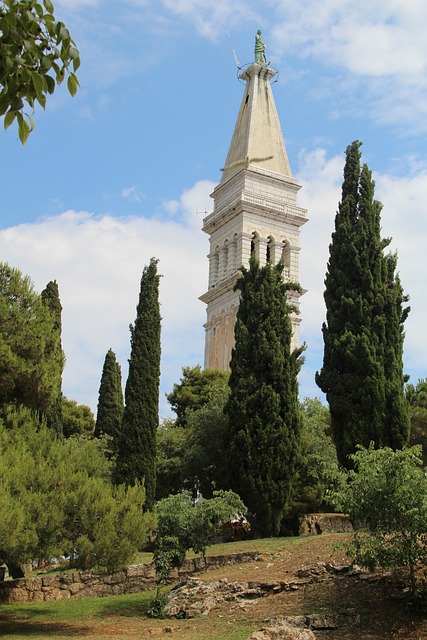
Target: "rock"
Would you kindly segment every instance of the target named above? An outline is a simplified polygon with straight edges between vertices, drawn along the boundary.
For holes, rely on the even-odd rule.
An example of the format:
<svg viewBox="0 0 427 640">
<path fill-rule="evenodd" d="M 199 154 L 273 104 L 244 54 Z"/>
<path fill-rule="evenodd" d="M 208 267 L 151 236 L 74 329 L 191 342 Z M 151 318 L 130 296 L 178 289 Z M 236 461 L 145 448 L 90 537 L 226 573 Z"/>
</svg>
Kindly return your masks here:
<svg viewBox="0 0 427 640">
<path fill-rule="evenodd" d="M 335 533 L 350 532 L 354 530 L 353 525 L 348 514 L 326 514 L 320 513 L 322 514 L 304 514 L 299 519 L 298 535 L 318 535 L 324 533 Z"/>
<path fill-rule="evenodd" d="M 270 627 L 265 627 L 249 636 L 248 640 L 316 640 L 316 637 L 311 630 L 293 627 L 287 624 Z"/>
</svg>

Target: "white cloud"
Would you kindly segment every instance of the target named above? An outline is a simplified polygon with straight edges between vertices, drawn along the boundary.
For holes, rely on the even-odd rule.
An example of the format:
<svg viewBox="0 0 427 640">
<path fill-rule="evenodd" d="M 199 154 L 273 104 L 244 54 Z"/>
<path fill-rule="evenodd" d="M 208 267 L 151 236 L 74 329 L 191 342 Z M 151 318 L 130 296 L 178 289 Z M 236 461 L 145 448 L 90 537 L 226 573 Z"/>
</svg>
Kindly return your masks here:
<svg viewBox="0 0 427 640">
<path fill-rule="evenodd" d="M 321 395 L 314 382 L 314 373 L 322 366 L 323 352 L 323 343 L 321 327 L 325 314 L 323 298 L 324 281 L 329 253 L 329 245 L 334 226 L 335 215 L 341 195 L 342 174 L 345 160 L 344 154 L 329 159 L 324 149 L 317 149 L 311 152 L 302 152 L 300 156 L 300 167 L 297 177 L 303 188 L 300 193 L 299 205 L 308 208 L 309 221 L 301 230 L 301 285 L 308 290 L 301 300 L 301 338 L 308 343 L 306 362 L 302 370 L 300 384 L 302 395 Z M 411 312 L 405 326 L 406 337 L 404 362 L 406 371 L 414 382 L 420 377 L 427 377 L 427 346 L 425 340 L 425 328 L 427 324 L 427 305 L 424 280 L 422 274 L 424 270 L 425 240 L 427 236 L 427 218 L 425 214 L 425 195 L 427 191 L 427 171 L 421 167 L 408 177 L 374 174 L 376 185 L 376 198 L 383 203 L 382 222 L 382 236 L 393 238 L 390 249 L 398 252 L 398 268 L 404 289 L 410 296 Z"/>
<path fill-rule="evenodd" d="M 412 131 L 426 131 L 427 99 L 427 40 L 425 36 L 427 25 L 427 5 L 419 0 L 409 3 L 405 0 L 394 0 L 387 2 L 380 0 L 361 0 L 356 3 L 345 0 L 326 0 L 320 3 L 315 0 L 283 0 L 276 5 L 279 18 L 272 30 L 272 40 L 269 50 L 284 58 L 291 53 L 301 58 L 308 58 L 324 66 L 320 77 L 327 75 L 334 78 L 329 87 L 330 97 L 337 93 L 347 100 L 346 108 L 349 113 L 356 107 L 359 116 L 367 115 L 378 123 L 399 126 Z"/>
<path fill-rule="evenodd" d="M 132 186 L 130 187 L 124 187 L 121 192 L 122 197 L 132 202 L 140 202 L 141 200 L 140 196 L 139 196 L 137 187 L 136 186 Z"/>
<path fill-rule="evenodd" d="M 250 5 L 254 3 L 237 0 L 233 2 L 229 0 L 163 0 L 162 5 L 173 14 L 181 16 L 188 19 L 193 22 L 197 30 L 202 36 L 214 41 L 229 28 L 247 22 L 255 21 L 261 24 L 263 21 L 257 9 L 252 9 Z"/>
<path fill-rule="evenodd" d="M 129 351 L 129 324 L 134 321 L 142 269 L 153 256 L 159 258 L 160 294 L 162 321 L 162 359 L 161 412 L 164 416 L 169 411 L 164 396 L 181 376 L 181 367 L 188 364 L 203 364 L 205 307 L 198 299 L 207 286 L 207 240 L 203 236 L 195 211 L 200 199 L 205 202 L 213 184 L 206 181 L 183 193 L 179 204 L 186 224 L 136 217 L 118 218 L 71 211 L 33 223 L 25 224 L 0 231 L 0 244 L 2 259 L 19 268 L 34 280 L 37 290 L 41 291 L 50 280 L 57 279 L 63 310 L 63 345 L 67 359 L 64 375 L 64 394 L 95 409 L 103 360 L 108 349 L 112 348 L 121 363 L 125 381 Z"/>
</svg>

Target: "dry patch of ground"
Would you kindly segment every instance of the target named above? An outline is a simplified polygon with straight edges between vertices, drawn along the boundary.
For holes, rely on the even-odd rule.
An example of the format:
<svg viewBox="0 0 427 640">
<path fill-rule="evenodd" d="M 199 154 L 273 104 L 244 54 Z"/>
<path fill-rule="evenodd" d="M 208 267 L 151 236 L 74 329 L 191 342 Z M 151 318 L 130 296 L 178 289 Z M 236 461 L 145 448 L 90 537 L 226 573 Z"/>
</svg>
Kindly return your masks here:
<svg viewBox="0 0 427 640">
<path fill-rule="evenodd" d="M 340 628 L 315 631 L 316 638 L 327 640 L 427 640 L 427 618 L 412 611 L 405 599 L 401 581 L 398 575 L 356 573 L 352 575 L 327 571 L 319 580 L 306 579 L 296 589 L 274 593 L 242 603 L 227 602 L 212 610 L 208 616 L 182 620 L 154 620 L 146 617 L 145 612 L 148 594 L 137 594 L 105 598 L 88 603 L 70 600 L 64 603 L 43 603 L 18 607 L 0 607 L 0 637 L 4 640 L 22 640 L 31 636 L 55 640 L 72 637 L 76 640 L 144 640 L 164 638 L 174 638 L 178 640 L 246 640 L 251 632 L 264 626 L 266 620 L 312 614 L 333 614 L 339 616 Z M 245 582 L 300 581 L 301 570 L 317 563 L 349 564 L 344 552 L 335 548 L 346 537 L 341 534 L 324 534 L 316 537 L 300 538 L 261 555 L 258 561 L 221 568 L 198 576 L 203 580 L 214 582 L 224 577 L 230 581 Z M 62 618 L 57 619 L 60 605 Z"/>
</svg>

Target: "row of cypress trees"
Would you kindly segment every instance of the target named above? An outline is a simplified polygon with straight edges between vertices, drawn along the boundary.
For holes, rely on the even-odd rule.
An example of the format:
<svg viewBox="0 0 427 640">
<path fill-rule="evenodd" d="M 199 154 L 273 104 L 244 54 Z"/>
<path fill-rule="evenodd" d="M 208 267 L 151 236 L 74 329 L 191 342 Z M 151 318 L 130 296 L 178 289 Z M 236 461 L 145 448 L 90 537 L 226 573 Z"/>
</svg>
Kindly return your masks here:
<svg viewBox="0 0 427 640">
<path fill-rule="evenodd" d="M 112 451 L 117 456 L 114 475 L 117 484 L 133 485 L 135 481 L 144 478 L 146 494 L 146 509 L 151 510 L 154 505 L 156 485 L 156 436 L 158 425 L 158 419 L 161 345 L 160 341 L 161 321 L 159 299 L 159 283 L 160 277 L 157 271 L 158 259 L 152 258 L 149 265 L 145 267 L 142 274 L 135 322 L 130 325 L 131 345 L 128 376 L 125 388 L 124 405 L 121 378 L 121 369 L 113 351 L 109 349 L 105 358 L 101 379 L 95 431 L 97 437 L 106 434 L 111 437 Z"/>
<path fill-rule="evenodd" d="M 336 217 L 325 282 L 326 321 L 323 325 L 324 357 L 322 369 L 316 376 L 317 385 L 325 392 L 330 407 L 333 435 L 340 464 L 350 466 L 349 456 L 359 445 L 400 448 L 408 442 L 409 420 L 404 394 L 403 355 L 403 326 L 409 310 L 396 268 L 396 254 L 383 254 L 390 241 L 381 237 L 381 205 L 374 197 L 375 185 L 369 168 L 361 163 L 360 142 L 355 141 L 347 148 L 341 199 Z M 298 378 L 304 347 L 291 350 L 292 329 L 290 314 L 295 311 L 287 302 L 287 290 L 300 291 L 299 284 L 283 282 L 283 264 L 261 266 L 252 258 L 249 269 L 244 268 L 236 286 L 240 294 L 229 383 L 230 395 L 224 410 L 229 424 L 224 453 L 228 462 L 230 488 L 239 494 L 253 515 L 259 532 L 264 535 L 278 534 L 284 507 L 290 502 L 300 457 L 301 412 L 298 397 Z M 116 480 L 130 484 L 144 476 L 148 509 L 154 506 L 156 475 L 155 469 L 160 367 L 160 315 L 159 311 L 157 261 L 153 258 L 143 272 L 136 321 L 131 327 L 131 350 L 124 411 L 119 366 L 112 351 L 107 353 L 101 382 L 96 434 L 109 433 L 117 443 Z"/>
</svg>

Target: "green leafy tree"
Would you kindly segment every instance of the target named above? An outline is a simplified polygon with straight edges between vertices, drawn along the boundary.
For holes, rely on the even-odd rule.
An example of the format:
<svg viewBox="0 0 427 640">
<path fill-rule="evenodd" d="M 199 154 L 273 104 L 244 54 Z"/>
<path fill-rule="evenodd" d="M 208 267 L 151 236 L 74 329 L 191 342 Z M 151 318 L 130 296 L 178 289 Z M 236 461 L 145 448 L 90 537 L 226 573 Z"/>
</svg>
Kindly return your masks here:
<svg viewBox="0 0 427 640">
<path fill-rule="evenodd" d="M 339 508 L 343 509 L 357 522 L 364 527 L 355 533 L 348 551 L 355 562 L 371 570 L 378 566 L 389 569 L 394 568 L 407 567 L 411 591 L 414 596 L 425 581 L 427 566 L 427 477 L 422 467 L 421 450 L 420 446 L 394 451 L 388 447 L 376 450 L 372 442 L 369 448 L 359 447 L 355 454 L 351 455 L 354 466 L 342 483 L 341 490 L 331 495 L 332 502 Z"/>
<path fill-rule="evenodd" d="M 189 412 L 196 411 L 210 400 L 212 391 L 217 388 L 227 390 L 228 384 L 229 372 L 218 369 L 201 369 L 200 364 L 195 367 L 183 367 L 182 372 L 182 378 L 178 384 L 174 384 L 172 392 L 166 396 L 173 410 L 176 414 L 176 427 L 185 427 L 187 422 L 187 416 Z"/>
<path fill-rule="evenodd" d="M 424 467 L 427 465 L 427 379 L 419 379 L 416 385 L 408 384 L 405 390 L 406 398 L 409 406 L 410 422 L 411 426 L 410 435 L 410 445 L 420 444 L 422 446 Z"/>
<path fill-rule="evenodd" d="M 149 265 L 145 267 L 142 274 L 139 299 L 135 323 L 130 326 L 131 338 L 131 353 L 129 361 L 129 371 L 125 391 L 125 406 L 118 450 L 116 476 L 119 482 L 132 485 L 137 480 L 144 479 L 147 509 L 152 509 L 154 505 L 156 486 L 156 435 L 158 424 L 160 365 L 160 344 L 161 320 L 159 302 L 159 283 L 160 277 L 157 272 L 157 259 L 152 258 Z"/>
<path fill-rule="evenodd" d="M 66 396 L 62 396 L 62 424 L 63 434 L 65 438 L 69 438 L 73 436 L 92 436 L 94 432 L 95 424 L 94 416 L 92 410 L 86 405 L 81 405 L 77 403 L 77 401 L 68 399 Z"/>
<path fill-rule="evenodd" d="M 177 427 L 174 420 L 168 418 L 161 421 L 157 433 L 157 449 L 156 472 L 156 500 L 160 500 L 165 498 L 171 494 L 175 494 L 182 491 L 187 485 L 187 479 L 185 459 L 189 432 L 188 428 L 181 427 Z"/>
<path fill-rule="evenodd" d="M 327 507 L 325 500 L 327 491 L 334 485 L 339 471 L 336 450 L 331 436 L 330 415 L 328 408 L 322 404 L 319 398 L 305 398 L 301 404 L 302 414 L 301 445 L 301 455 L 295 491 L 291 504 L 291 511 L 302 512 L 311 512 L 324 511 Z"/>
<path fill-rule="evenodd" d="M 241 294 L 235 329 L 235 347 L 232 352 L 230 382 L 230 397 L 225 409 L 229 422 L 229 441 L 227 447 L 230 487 L 240 495 L 254 518 L 256 529 L 264 536 L 277 535 L 283 515 L 291 499 L 300 452 L 301 413 L 298 400 L 298 373 L 300 369 L 302 348 L 291 351 L 292 327 L 290 317 L 292 309 L 287 301 L 287 290 L 299 290 L 299 284 L 283 282 L 283 264 L 261 266 L 252 258 L 249 270 L 244 268 L 236 286 Z"/>
<path fill-rule="evenodd" d="M 394 449 L 403 447 L 408 442 L 409 426 L 407 406 L 404 396 L 403 353 L 403 326 L 409 310 L 403 306 L 406 300 L 396 269 L 397 258 L 394 254 L 384 255 L 384 250 L 391 240 L 381 238 L 380 219 L 382 205 L 374 199 L 374 182 L 367 165 L 360 166 L 360 142 L 356 141 L 347 147 L 341 200 L 336 217 L 325 284 L 326 321 L 323 325 L 324 353 L 323 367 L 316 377 L 317 384 L 326 394 L 330 409 L 333 435 L 339 462 L 347 467 L 352 461 L 347 457 L 354 452 L 358 443 L 367 447 L 372 440 L 377 447 L 389 446 Z"/>
<path fill-rule="evenodd" d="M 62 432 L 62 375 L 65 359 L 62 348 L 62 306 L 60 301 L 58 285 L 56 281 L 50 281 L 41 293 L 42 302 L 50 309 L 54 317 L 54 325 L 51 346 L 53 356 L 57 358 L 61 371 L 60 375 L 57 380 L 57 388 L 55 396 L 46 411 L 45 415 L 48 427 L 54 429 L 60 436 Z"/>
<path fill-rule="evenodd" d="M 123 416 L 124 408 L 124 404 L 121 377 L 121 369 L 114 352 L 109 348 L 105 358 L 100 385 L 95 429 L 94 433 L 95 437 L 100 437 L 105 434 L 111 437 L 111 441 L 112 451 L 116 454 Z"/>
<path fill-rule="evenodd" d="M 38 417 L 28 409 L 10 407 L 0 425 L 0 504 L 3 510 L 0 522 L 0 557 L 12 570 L 21 563 L 45 560 L 61 554 L 70 555 L 75 566 L 90 568 L 94 566 L 111 570 L 125 565 L 143 545 L 153 524 L 149 515 L 143 513 L 145 492 L 140 482 L 131 487 L 114 487 L 111 482 L 111 465 L 106 458 L 100 441 L 96 439 L 58 438 L 54 432 L 39 421 Z"/>
<path fill-rule="evenodd" d="M 63 358 L 58 349 L 57 318 L 48 305 L 44 305 L 41 297 L 35 290 L 31 279 L 6 263 L 0 263 L 0 407 L 12 403 L 26 406 L 44 414 L 57 398 L 63 366 Z"/>
<path fill-rule="evenodd" d="M 160 583 L 168 578 L 172 569 L 182 566 L 187 551 L 191 549 L 196 553 L 204 554 L 219 526 L 238 514 L 246 514 L 246 508 L 239 496 L 230 491 L 215 492 L 213 499 L 194 502 L 190 492 L 185 492 L 170 496 L 160 501 L 157 506 L 157 536 L 153 560 Z"/>
<path fill-rule="evenodd" d="M 79 84 L 75 73 L 80 65 L 79 52 L 66 26 L 55 18 L 53 3 L 49 0 L 38 2 L 34 0 L 0 0 L 0 116 L 4 116 L 4 125 L 6 130 L 16 119 L 20 141 L 24 144 L 35 125 L 32 116 L 37 103 L 44 109 L 48 95 L 53 93 L 56 87 L 67 77 L 67 87 L 72 97 L 76 94 Z"/>
<path fill-rule="evenodd" d="M 211 498 L 215 490 L 228 489 L 228 473 L 226 449 L 229 423 L 228 418 L 223 411 L 229 396 L 229 388 L 222 385 L 213 387 L 208 398 L 200 408 L 187 412 L 187 421 L 188 435 L 184 452 L 184 464 L 186 484 L 192 491 L 195 497 L 199 492 L 206 498 Z"/>
</svg>

